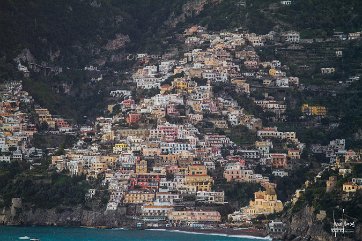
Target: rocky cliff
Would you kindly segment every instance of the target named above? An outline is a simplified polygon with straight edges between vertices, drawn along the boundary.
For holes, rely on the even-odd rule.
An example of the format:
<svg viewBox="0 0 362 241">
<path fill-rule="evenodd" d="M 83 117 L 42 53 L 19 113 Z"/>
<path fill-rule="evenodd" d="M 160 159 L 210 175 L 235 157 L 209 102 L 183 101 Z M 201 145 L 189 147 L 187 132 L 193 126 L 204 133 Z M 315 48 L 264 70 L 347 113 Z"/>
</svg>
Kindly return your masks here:
<svg viewBox="0 0 362 241">
<path fill-rule="evenodd" d="M 133 223 L 126 219 L 126 208 L 120 208 L 116 211 L 98 211 L 86 210 L 78 205 L 77 207 L 60 209 L 59 208 L 49 209 L 19 210 L 15 213 L 5 210 L 0 215 L 0 224 L 9 225 L 27 225 L 50 226 L 77 226 L 100 227 L 122 227 L 129 226 Z"/>
<path fill-rule="evenodd" d="M 328 233 L 324 227 L 322 221 L 318 221 L 314 212 L 314 208 L 307 206 L 295 213 L 286 215 L 284 221 L 288 226 L 287 231 L 284 236 L 284 240 L 310 240 L 323 241 L 342 240 L 346 241 L 351 240 L 362 240 L 362 228 L 361 224 L 357 224 L 354 235 L 348 237 L 344 237 L 340 235 L 336 239 L 329 231 Z"/>
</svg>

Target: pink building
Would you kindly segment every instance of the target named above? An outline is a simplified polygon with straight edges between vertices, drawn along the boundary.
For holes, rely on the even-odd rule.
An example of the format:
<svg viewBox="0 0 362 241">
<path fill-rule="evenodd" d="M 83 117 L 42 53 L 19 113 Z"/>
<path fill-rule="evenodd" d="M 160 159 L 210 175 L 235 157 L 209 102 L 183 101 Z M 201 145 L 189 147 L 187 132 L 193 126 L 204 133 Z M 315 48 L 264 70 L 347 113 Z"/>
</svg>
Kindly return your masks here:
<svg viewBox="0 0 362 241">
<path fill-rule="evenodd" d="M 126 120 L 128 124 L 135 124 L 139 122 L 141 118 L 141 114 L 135 113 L 131 113 L 127 116 Z"/>
</svg>

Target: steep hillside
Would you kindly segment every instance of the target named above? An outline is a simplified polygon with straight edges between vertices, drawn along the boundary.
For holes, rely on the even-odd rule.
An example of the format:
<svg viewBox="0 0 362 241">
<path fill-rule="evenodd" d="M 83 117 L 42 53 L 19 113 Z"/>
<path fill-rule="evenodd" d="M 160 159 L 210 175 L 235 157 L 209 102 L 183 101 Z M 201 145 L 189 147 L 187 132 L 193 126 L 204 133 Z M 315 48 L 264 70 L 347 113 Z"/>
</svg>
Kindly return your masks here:
<svg viewBox="0 0 362 241">
<path fill-rule="evenodd" d="M 156 1 L 147 0 L 135 1 L 81 0 L 47 1 L 43 0 L 23 1 L 14 1 L 6 0 L 0 2 L 0 28 L 2 32 L 0 38 L 0 54 L 2 61 L 9 62 L 25 48 L 29 49 L 35 58 L 40 61 L 58 62 L 66 66 L 81 66 L 89 62 L 91 58 L 97 58 L 105 55 L 109 52 L 123 51 L 125 43 L 130 43 L 127 48 L 137 49 L 145 42 L 152 43 L 152 39 L 156 35 L 170 15 L 175 13 L 180 12 L 185 0 L 169 1 L 160 0 Z"/>
<path fill-rule="evenodd" d="M 133 50 L 141 48 L 156 51 L 161 49 L 160 33 L 178 25 L 182 26 L 195 23 L 207 26 L 212 30 L 228 29 L 243 26 L 255 32 L 267 32 L 277 25 L 283 28 L 297 29 L 308 35 L 312 33 L 319 35 L 330 33 L 334 30 L 355 31 L 360 30 L 362 22 L 362 7 L 358 0 L 309 1 L 295 0 L 291 6 L 282 6 L 278 0 L 258 0 L 254 1 L 226 0 L 200 0 L 196 1 L 182 0 L 169 1 L 165 0 L 140 0 L 136 1 L 126 0 L 121 1 L 111 0 L 73 0 L 53 1 L 37 0 L 27 1 L 23 0 L 15 1 L 5 0 L 0 2 L 0 28 L 2 32 L 0 38 L 0 54 L 2 62 L 7 62 L 27 47 L 38 60 L 58 61 L 65 65 L 83 65 L 89 61 L 90 57 L 94 58 L 100 57 L 110 51 L 124 50 L 124 44 L 128 43 L 126 49 Z"/>
<path fill-rule="evenodd" d="M 89 84 L 90 79 L 95 76 L 79 71 L 89 64 L 103 66 L 105 70 L 120 70 L 129 68 L 128 63 L 123 62 L 128 54 L 137 50 L 158 53 L 164 51 L 170 44 L 166 41 L 161 41 L 166 32 L 170 30 L 168 23 L 172 16 L 182 15 L 184 11 L 193 12 L 193 8 L 200 9 L 205 2 L 193 5 L 191 1 L 181 0 L 172 1 L 160 0 L 121 1 L 105 0 L 73 0 L 51 1 L 40 0 L 26 1 L 14 1 L 6 0 L 0 2 L 0 81 L 23 78 L 16 69 L 18 60 L 27 66 L 31 63 L 52 67 L 61 67 L 64 72 L 54 75 L 46 74 L 42 71 L 31 74 L 29 79 L 25 80 L 24 86 L 36 99 L 41 105 L 49 108 L 52 112 L 61 114 L 79 121 L 83 115 L 92 116 L 100 109 L 100 105 L 104 104 L 105 93 L 112 82 L 120 77 L 110 75 L 107 71 L 102 73 L 105 79 L 104 83 Z M 66 94 L 63 88 L 70 88 Z M 187 7 L 183 6 L 190 1 Z"/>
<path fill-rule="evenodd" d="M 253 32 L 260 33 L 266 33 L 276 27 L 286 30 L 292 29 L 300 31 L 304 37 L 319 37 L 326 36 L 334 31 L 360 31 L 362 24 L 362 6 L 358 0 L 311 0 L 307 1 L 301 0 L 293 0 L 291 5 L 287 6 L 282 5 L 279 0 L 225 0 L 216 6 L 211 4 L 207 6 L 201 14 L 189 19 L 189 22 L 197 22 L 208 27 L 212 30 L 218 30 L 244 27 Z"/>
<path fill-rule="evenodd" d="M 104 102 L 104 94 L 98 91 L 110 86 L 121 77 L 105 74 L 106 83 L 89 86 L 90 77 L 78 71 L 88 65 L 104 66 L 106 70 L 119 72 L 132 66 L 132 62 L 125 62 L 127 55 L 139 51 L 153 53 L 162 53 L 173 47 L 177 47 L 174 33 L 180 33 L 187 27 L 193 24 L 200 24 L 212 30 L 232 29 L 242 27 L 257 33 L 266 33 L 274 29 L 288 30 L 293 29 L 301 31 L 302 35 L 309 37 L 324 36 L 336 30 L 355 31 L 361 28 L 361 5 L 358 0 L 306 1 L 294 0 L 292 6 L 282 6 L 278 0 L 172 0 L 59 0 L 55 1 L 37 0 L 28 1 L 22 0 L 15 1 L 5 0 L 0 2 L 0 81 L 23 78 L 17 71 L 15 57 L 23 63 L 32 62 L 46 66 L 63 68 L 63 74 L 56 76 L 32 75 L 26 82 L 25 87 L 42 104 L 46 105 L 55 113 L 59 112 L 68 117 L 79 119 L 79 116 L 91 115 L 100 107 L 96 105 Z M 61 90 L 64 85 L 72 90 L 66 96 Z M 62 108 L 58 107 L 62 102 Z"/>
</svg>

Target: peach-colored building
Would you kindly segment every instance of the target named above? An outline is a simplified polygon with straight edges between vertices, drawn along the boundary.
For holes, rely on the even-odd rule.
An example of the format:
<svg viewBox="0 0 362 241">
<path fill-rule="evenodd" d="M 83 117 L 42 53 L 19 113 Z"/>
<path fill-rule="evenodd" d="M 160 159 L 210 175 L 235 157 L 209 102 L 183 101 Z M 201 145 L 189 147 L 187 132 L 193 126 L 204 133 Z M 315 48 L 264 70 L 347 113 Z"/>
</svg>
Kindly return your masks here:
<svg viewBox="0 0 362 241">
<path fill-rule="evenodd" d="M 215 211 L 170 211 L 168 215 L 168 219 L 173 222 L 177 223 L 186 222 L 220 222 L 221 220 L 221 216 L 219 212 Z"/>
<path fill-rule="evenodd" d="M 359 186 L 358 184 L 351 182 L 347 182 L 343 184 L 343 192 L 348 192 L 346 193 L 353 192 L 358 192 L 356 191 L 362 189 L 362 186 Z"/>
<path fill-rule="evenodd" d="M 126 120 L 128 124 L 134 124 L 139 122 L 141 118 L 141 114 L 135 113 L 131 113 L 127 116 Z"/>
<path fill-rule="evenodd" d="M 282 169 L 286 168 L 288 164 L 287 159 L 287 155 L 282 153 L 273 153 L 272 155 L 271 153 L 271 157 L 272 167 L 276 169 L 282 168 L 280 169 Z"/>
<path fill-rule="evenodd" d="M 289 149 L 288 152 L 288 157 L 292 159 L 300 159 L 300 150 L 296 149 Z"/>
</svg>

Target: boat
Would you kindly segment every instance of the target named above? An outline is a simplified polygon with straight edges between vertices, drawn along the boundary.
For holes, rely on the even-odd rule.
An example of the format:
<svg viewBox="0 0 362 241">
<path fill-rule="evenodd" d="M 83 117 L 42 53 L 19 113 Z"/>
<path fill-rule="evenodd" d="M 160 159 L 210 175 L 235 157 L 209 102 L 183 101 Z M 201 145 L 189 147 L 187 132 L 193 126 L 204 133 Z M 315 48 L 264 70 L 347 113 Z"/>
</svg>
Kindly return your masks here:
<svg viewBox="0 0 362 241">
<path fill-rule="evenodd" d="M 30 239 L 30 241 L 40 241 L 40 239 L 35 238 L 31 238 L 33 239 Z"/>
<path fill-rule="evenodd" d="M 144 224 L 139 222 L 136 224 L 136 229 L 139 230 L 144 230 L 145 228 L 144 229 Z"/>
<path fill-rule="evenodd" d="M 31 238 L 27 236 L 23 236 L 18 238 L 21 240 L 27 240 Z"/>
</svg>

